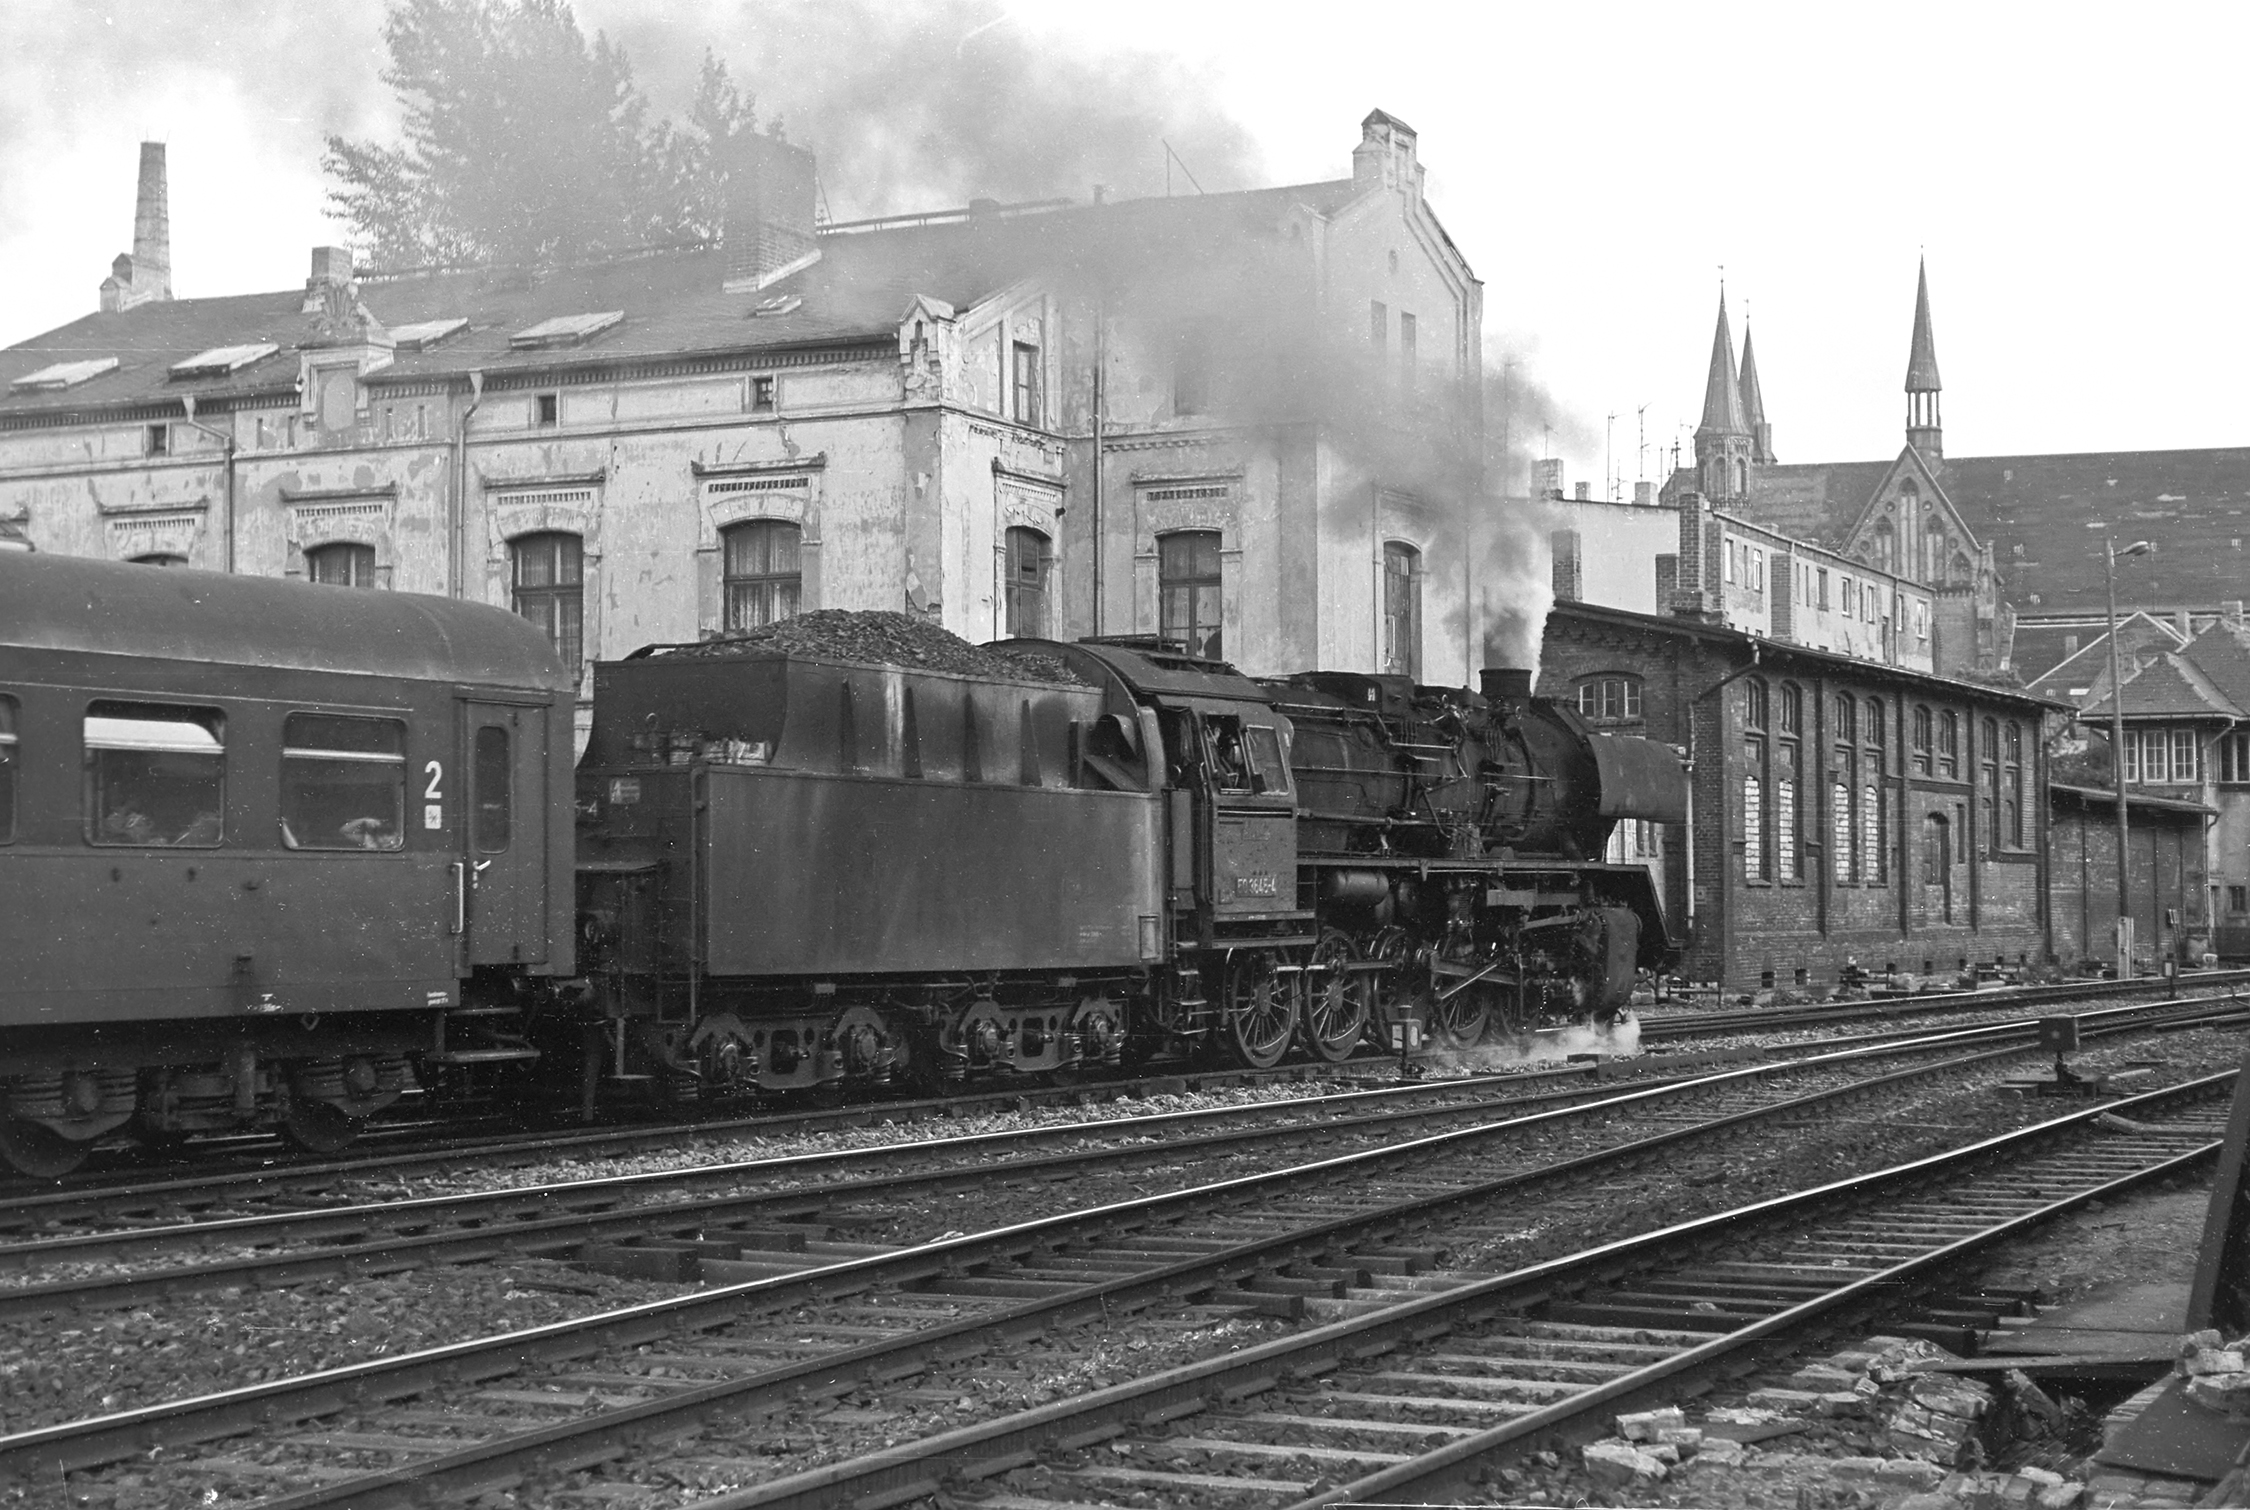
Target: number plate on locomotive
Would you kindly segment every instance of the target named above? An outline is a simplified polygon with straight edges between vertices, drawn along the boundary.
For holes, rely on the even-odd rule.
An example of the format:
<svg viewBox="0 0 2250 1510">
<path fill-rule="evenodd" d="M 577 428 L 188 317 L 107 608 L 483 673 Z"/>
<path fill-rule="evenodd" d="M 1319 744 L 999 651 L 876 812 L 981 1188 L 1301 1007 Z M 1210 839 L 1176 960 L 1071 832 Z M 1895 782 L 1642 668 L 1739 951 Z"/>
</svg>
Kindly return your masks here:
<svg viewBox="0 0 2250 1510">
<path fill-rule="evenodd" d="M 1277 879 L 1272 873 L 1236 875 L 1233 882 L 1235 895 L 1242 896 L 1274 897 L 1278 894 Z"/>
</svg>

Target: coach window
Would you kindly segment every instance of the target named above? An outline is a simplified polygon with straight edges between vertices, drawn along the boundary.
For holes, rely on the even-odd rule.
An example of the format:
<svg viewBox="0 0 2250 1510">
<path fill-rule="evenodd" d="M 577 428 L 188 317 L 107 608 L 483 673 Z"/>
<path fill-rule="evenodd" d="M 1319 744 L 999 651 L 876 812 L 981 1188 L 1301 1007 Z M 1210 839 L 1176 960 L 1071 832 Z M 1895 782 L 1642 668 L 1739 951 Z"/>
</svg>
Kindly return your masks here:
<svg viewBox="0 0 2250 1510">
<path fill-rule="evenodd" d="M 514 612 L 540 626 L 574 677 L 582 673 L 583 558 L 581 537 L 573 533 L 551 532 L 524 536 L 510 542 Z"/>
<path fill-rule="evenodd" d="M 754 628 L 796 616 L 800 608 L 802 583 L 800 550 L 801 530 L 796 523 L 780 520 L 753 520 L 724 530 L 724 627 L 731 630 Z"/>
<path fill-rule="evenodd" d="M 489 725 L 476 730 L 473 777 L 475 790 L 474 840 L 478 851 L 497 854 L 508 849 L 512 835 L 512 807 L 510 742 L 507 730 Z"/>
<path fill-rule="evenodd" d="M 295 713 L 284 720 L 281 838 L 288 849 L 395 851 L 403 846 L 406 778 L 404 725 L 397 721 Z"/>
<path fill-rule="evenodd" d="M 89 841 L 99 845 L 174 845 L 205 848 L 221 843 L 224 802 L 224 717 L 217 709 L 106 701 L 91 704 L 83 728 L 87 793 L 86 823 Z"/>
<path fill-rule="evenodd" d="M 1009 637 L 1043 638 L 1047 631 L 1046 605 L 1052 558 L 1049 536 L 1033 528 L 1009 527 L 1005 534 L 1005 630 Z"/>
<path fill-rule="evenodd" d="M 0 843 L 12 842 L 15 834 L 15 782 L 17 735 L 16 703 L 12 698 L 0 697 Z"/>
<path fill-rule="evenodd" d="M 307 550 L 305 556 L 308 580 L 316 583 L 364 588 L 376 586 L 376 559 L 374 546 L 349 543 L 334 543 Z"/>
<path fill-rule="evenodd" d="M 1219 531 L 1178 531 L 1157 537 L 1161 637 L 1184 645 L 1189 654 L 1214 660 L 1222 657 L 1221 594 L 1221 539 Z"/>
</svg>

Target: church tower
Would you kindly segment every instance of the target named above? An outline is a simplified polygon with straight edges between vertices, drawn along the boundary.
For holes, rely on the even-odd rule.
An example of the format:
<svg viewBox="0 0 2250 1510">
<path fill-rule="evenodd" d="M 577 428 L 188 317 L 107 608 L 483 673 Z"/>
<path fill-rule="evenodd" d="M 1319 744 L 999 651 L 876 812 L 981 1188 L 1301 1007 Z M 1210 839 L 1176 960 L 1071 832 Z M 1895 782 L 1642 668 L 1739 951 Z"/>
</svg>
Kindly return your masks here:
<svg viewBox="0 0 2250 1510">
<path fill-rule="evenodd" d="M 1753 439 L 1744 405 L 1742 386 L 1737 374 L 1729 324 L 1722 289 L 1701 420 L 1693 438 L 1699 490 L 1715 504 L 1735 504 L 1746 498 Z"/>
<path fill-rule="evenodd" d="M 1740 386 L 1743 410 L 1752 439 L 1752 461 L 1757 464 L 1773 464 L 1777 459 L 1772 450 L 1772 431 L 1763 408 L 1762 395 L 1756 368 L 1752 335 L 1746 320 L 1746 329 L 1741 361 Z"/>
<path fill-rule="evenodd" d="M 1934 467 L 1943 460 L 1940 408 L 1941 383 L 1934 347 L 1925 262 L 1918 273 L 1918 288 L 1905 390 L 1908 398 L 1907 442 Z"/>
</svg>

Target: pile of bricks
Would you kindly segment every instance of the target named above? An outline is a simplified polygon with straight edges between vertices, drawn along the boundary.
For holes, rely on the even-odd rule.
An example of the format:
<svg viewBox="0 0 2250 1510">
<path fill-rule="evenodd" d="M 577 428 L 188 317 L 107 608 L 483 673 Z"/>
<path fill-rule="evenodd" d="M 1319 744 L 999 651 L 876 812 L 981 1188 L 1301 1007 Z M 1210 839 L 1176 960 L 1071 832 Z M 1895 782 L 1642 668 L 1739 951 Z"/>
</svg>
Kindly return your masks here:
<svg viewBox="0 0 2250 1510">
<path fill-rule="evenodd" d="M 1599 1487 L 1640 1490 L 1680 1474 L 1717 1495 L 1723 1474 L 1752 1473 L 1807 1484 L 1815 1481 L 1860 1486 L 1905 1510 L 2065 1510 L 2080 1504 L 2084 1487 L 2048 1470 L 2028 1467 L 2011 1474 L 1971 1471 L 1980 1454 L 1973 1439 L 1995 1396 L 1980 1382 L 1917 1371 L 1917 1363 L 1948 1356 L 1928 1342 L 1875 1336 L 1792 1374 L 1784 1386 L 1753 1390 L 1739 1406 L 1712 1407 L 1693 1424 L 1678 1406 L 1617 1416 L 1615 1434 L 1582 1449 L 1581 1466 Z M 1802 1437 L 1818 1437 L 1825 1452 L 1789 1450 Z"/>
</svg>

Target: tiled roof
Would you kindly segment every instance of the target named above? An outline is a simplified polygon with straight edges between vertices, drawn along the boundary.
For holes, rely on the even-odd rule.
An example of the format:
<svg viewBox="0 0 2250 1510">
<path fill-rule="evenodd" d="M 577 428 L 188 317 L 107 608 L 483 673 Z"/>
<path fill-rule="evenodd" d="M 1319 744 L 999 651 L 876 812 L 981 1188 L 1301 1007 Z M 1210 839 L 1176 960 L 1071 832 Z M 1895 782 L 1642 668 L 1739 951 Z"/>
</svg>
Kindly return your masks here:
<svg viewBox="0 0 2250 1510">
<path fill-rule="evenodd" d="M 1155 255 L 1193 256 L 1254 238 L 1276 238 L 1291 206 L 1329 215 L 1365 192 L 1347 179 L 1231 193 L 1124 201 L 1022 214 L 977 215 L 821 235 L 818 262 L 760 291 L 723 293 L 724 256 L 716 246 L 660 251 L 533 275 L 516 269 L 476 269 L 365 277 L 358 287 L 361 303 L 386 328 L 466 318 L 469 327 L 422 350 L 399 349 L 385 379 L 592 365 L 676 355 L 797 347 L 886 337 L 918 295 L 963 307 L 1026 276 L 1128 271 Z M 297 379 L 301 344 L 328 344 L 319 315 L 304 314 L 302 288 L 271 293 L 149 302 L 124 311 L 91 314 L 0 352 L 0 417 L 288 389 Z M 577 345 L 546 349 L 514 349 L 510 337 L 554 318 L 622 310 L 623 320 Z M 58 363 L 114 356 L 118 367 L 60 392 L 11 389 L 12 380 Z M 271 342 L 278 351 L 238 369 L 205 376 L 172 376 L 172 364 L 212 348 Z M 754 307 L 788 293 L 802 300 L 784 313 L 751 316 Z"/>
<path fill-rule="evenodd" d="M 2037 625 L 2028 628 L 2019 621 L 2012 659 L 2015 669 L 2033 686 L 2048 693 L 2068 696 L 2068 686 L 2106 689 L 2108 673 L 2108 637 L 2105 619 L 2093 627 L 2069 632 L 2058 626 Z M 2183 636 L 2169 624 L 2141 612 L 2121 616 L 2118 639 L 2121 659 L 2131 664 L 2149 650 L 2172 651 L 2186 643 Z M 2075 652 L 2065 648 L 2065 633 L 2077 633 L 2081 641 Z"/>
<path fill-rule="evenodd" d="M 2126 717 L 2204 717 L 2243 718 L 2246 710 L 2182 653 L 2169 651 L 2143 666 L 2137 674 L 2128 674 L 2123 685 L 2123 712 Z M 2089 718 L 2108 717 L 2112 701 L 2106 693 L 2082 711 Z"/>
<path fill-rule="evenodd" d="M 2250 597 L 2250 446 L 2191 450 L 1946 458 L 1937 474 L 1945 492 L 1980 541 L 1992 543 L 2009 601 L 2030 615 L 2101 614 L 2106 608 L 2100 524 L 2123 540 L 2148 538 L 2160 547 L 2154 555 L 2119 562 L 2117 577 L 2119 608 L 2212 607 Z M 1750 511 L 1785 533 L 1836 545 L 1856 521 L 1893 461 L 1767 465 L 1753 470 Z"/>
</svg>

